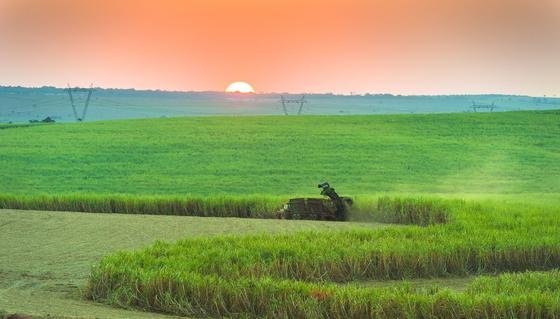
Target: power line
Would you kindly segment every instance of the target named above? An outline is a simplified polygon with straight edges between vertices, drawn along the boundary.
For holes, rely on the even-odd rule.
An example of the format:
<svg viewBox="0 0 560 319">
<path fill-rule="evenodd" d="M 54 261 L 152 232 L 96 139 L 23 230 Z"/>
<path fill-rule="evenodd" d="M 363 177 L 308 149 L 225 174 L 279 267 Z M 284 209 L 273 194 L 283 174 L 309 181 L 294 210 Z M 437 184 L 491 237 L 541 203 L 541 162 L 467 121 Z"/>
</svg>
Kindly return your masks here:
<svg viewBox="0 0 560 319">
<path fill-rule="evenodd" d="M 140 105 L 127 103 L 125 102 L 117 101 L 105 98 L 97 98 L 97 99 L 93 101 L 93 103 L 101 101 L 102 102 L 107 102 L 121 106 L 130 107 L 137 107 Z M 156 105 L 155 103 L 154 105 Z"/>
</svg>

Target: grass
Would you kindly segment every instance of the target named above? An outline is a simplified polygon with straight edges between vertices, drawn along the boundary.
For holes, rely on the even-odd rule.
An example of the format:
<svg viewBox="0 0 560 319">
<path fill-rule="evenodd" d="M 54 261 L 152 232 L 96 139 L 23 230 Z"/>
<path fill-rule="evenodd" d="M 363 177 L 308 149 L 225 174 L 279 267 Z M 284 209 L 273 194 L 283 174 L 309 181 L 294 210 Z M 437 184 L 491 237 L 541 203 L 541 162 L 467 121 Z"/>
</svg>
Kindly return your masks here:
<svg viewBox="0 0 560 319">
<path fill-rule="evenodd" d="M 377 210 L 365 209 L 371 212 L 375 220 L 389 223 L 406 224 L 411 224 L 423 226 L 434 224 L 439 224 L 448 223 L 450 218 L 450 212 L 451 208 L 446 201 L 421 198 L 412 198 L 390 197 L 387 196 L 377 199 Z"/>
<path fill-rule="evenodd" d="M 0 175 L 0 208 L 77 211 L 248 217 L 270 217 L 289 197 L 315 195 L 317 182 L 328 180 L 344 195 L 383 193 L 472 194 L 557 194 L 560 190 L 560 154 L 555 150 L 560 148 L 558 118 L 560 111 L 494 113 L 366 116 L 244 117 L 178 118 L 53 125 L 39 125 L 0 131 L 0 160 L 3 165 Z M 392 218 L 408 218 L 392 214 Z"/>
<path fill-rule="evenodd" d="M 244 195 L 284 196 L 317 194 L 315 184 L 327 180 L 343 195 L 383 193 L 477 193 L 500 194 L 560 192 L 560 153 L 560 128 L 557 124 L 560 111 L 364 116 L 324 116 L 278 117 L 274 116 L 177 118 L 46 125 L 0 130 L 0 181 L 0 194 L 37 195 L 97 194 L 101 195 L 132 194 L 140 196 L 171 195 L 198 197 Z"/>
<path fill-rule="evenodd" d="M 277 213 L 289 199 L 278 196 L 225 196 L 203 197 L 155 196 L 74 194 L 70 195 L 6 195 L 0 194 L 0 209 L 15 209 L 112 213 L 166 215 L 259 218 L 278 218 Z M 446 223 L 449 218 L 448 208 L 441 204 L 440 200 L 409 198 L 393 198 L 385 196 L 380 198 L 373 196 L 358 196 L 349 217 L 354 220 L 372 220 L 391 223 L 427 225 L 437 223 Z"/>
<path fill-rule="evenodd" d="M 262 218 L 276 218 L 276 213 L 288 199 L 278 196 L 215 196 L 211 197 L 163 196 L 109 195 L 77 194 L 55 195 L 14 195 L 0 194 L 0 209 L 16 209 L 87 212 L 110 213 L 143 214 L 166 215 L 196 216 L 231 217 Z"/>
<path fill-rule="evenodd" d="M 379 318 L 435 317 L 547 318 L 559 317 L 555 272 L 535 272 L 478 278 L 472 277 L 514 271 L 538 271 L 558 268 L 560 187 L 560 130 L 557 111 L 457 114 L 363 116 L 237 117 L 177 118 L 71 124 L 37 125 L 0 130 L 0 207 L 114 213 L 102 215 L 96 214 L 0 211 L 0 310 L 44 316 L 148 317 L 152 314 L 116 309 L 80 299 L 80 288 L 88 282 L 89 297 L 116 305 L 177 314 L 280 317 Z M 327 180 L 342 194 L 356 198 L 353 219 L 406 224 L 383 227 L 376 223 L 338 223 L 226 218 L 135 215 L 120 215 L 115 213 L 255 217 L 266 217 L 289 197 L 317 195 L 316 183 Z M 112 255 L 118 250 L 138 249 L 157 240 L 179 241 L 174 244 L 159 242 L 146 249 Z M 460 287 L 461 291 L 432 287 L 431 283 Z M 410 284 L 398 283 L 404 277 Z"/>
<path fill-rule="evenodd" d="M 153 299 L 149 305 L 150 309 L 165 310 L 180 313 L 190 313 L 200 316 L 211 316 L 289 318 L 443 318 L 557 318 L 560 313 L 559 294 L 541 290 L 524 291 L 520 293 L 496 293 L 492 290 L 473 293 L 465 292 L 461 293 L 435 287 L 428 290 L 417 290 L 405 285 L 382 289 L 351 286 L 338 287 L 331 285 L 321 285 L 298 282 L 287 282 L 249 279 L 232 283 L 214 278 L 198 278 L 194 277 L 179 279 L 171 275 L 150 282 L 152 289 L 166 293 L 159 299 Z M 541 277 L 546 280 L 557 280 L 559 273 L 553 272 Z M 198 294 L 205 294 L 211 298 L 200 298 Z M 522 280 L 525 275 L 534 276 L 532 273 L 517 276 Z M 139 289 L 145 288 L 139 282 Z M 134 298 L 133 302 L 143 302 Z M 131 300 L 121 299 L 123 303 Z M 504 280 L 498 277 L 497 281 Z"/>
<path fill-rule="evenodd" d="M 471 294 L 487 293 L 504 294 L 515 294 L 524 293 L 530 291 L 545 293 L 552 293 L 556 294 L 560 293 L 560 269 L 548 272 L 531 272 L 511 274 L 505 274 L 495 277 L 480 277 L 475 279 L 469 286 L 467 292 Z"/>
<path fill-rule="evenodd" d="M 383 207 L 399 207 L 394 212 L 400 216 L 404 202 L 409 207 L 419 204 L 420 217 L 427 202 L 433 207 L 448 207 L 452 222 L 435 224 L 426 227 L 412 226 L 332 232 L 310 232 L 295 234 L 240 237 L 219 237 L 208 239 L 188 239 L 172 244 L 159 242 L 148 248 L 133 252 L 123 252 L 106 257 L 92 271 L 88 288 L 90 298 L 128 307 L 133 307 L 182 315 L 195 315 L 304 318 L 418 318 L 476 318 L 483 312 L 490 317 L 503 318 L 560 316 L 559 296 L 534 283 L 531 291 L 506 289 L 501 293 L 486 293 L 487 284 L 479 282 L 460 295 L 445 290 L 427 293 L 395 289 L 371 289 L 360 286 L 336 286 L 333 282 L 347 283 L 361 280 L 423 278 L 492 274 L 511 271 L 546 270 L 560 267 L 559 205 L 484 203 L 457 201 L 434 201 L 402 199 L 383 199 Z M 522 287 L 529 281 L 512 276 L 502 279 Z M 548 274 L 556 281 L 557 272 Z M 421 223 L 423 219 L 411 218 Z"/>
</svg>

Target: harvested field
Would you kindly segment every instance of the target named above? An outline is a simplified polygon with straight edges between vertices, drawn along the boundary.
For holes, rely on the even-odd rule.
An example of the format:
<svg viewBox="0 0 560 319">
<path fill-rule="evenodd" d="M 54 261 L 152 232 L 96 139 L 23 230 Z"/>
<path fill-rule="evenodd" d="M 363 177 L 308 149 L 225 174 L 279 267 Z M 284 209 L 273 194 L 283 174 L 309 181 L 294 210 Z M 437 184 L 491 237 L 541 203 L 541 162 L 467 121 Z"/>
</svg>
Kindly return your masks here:
<svg viewBox="0 0 560 319">
<path fill-rule="evenodd" d="M 92 265 L 96 264 L 102 257 L 120 250 L 137 249 L 153 243 L 157 240 L 174 241 L 186 238 L 209 238 L 222 235 L 237 234 L 287 233 L 308 230 L 314 231 L 371 227 L 384 227 L 380 224 L 364 223 L 333 223 L 309 221 L 292 221 L 230 218 L 161 216 L 110 214 L 67 212 L 0 210 L 0 275 L 0 310 L 10 314 L 19 313 L 42 317 L 50 316 L 56 318 L 171 318 L 164 315 L 126 310 L 88 301 L 83 298 L 83 290 L 86 285 Z"/>
</svg>

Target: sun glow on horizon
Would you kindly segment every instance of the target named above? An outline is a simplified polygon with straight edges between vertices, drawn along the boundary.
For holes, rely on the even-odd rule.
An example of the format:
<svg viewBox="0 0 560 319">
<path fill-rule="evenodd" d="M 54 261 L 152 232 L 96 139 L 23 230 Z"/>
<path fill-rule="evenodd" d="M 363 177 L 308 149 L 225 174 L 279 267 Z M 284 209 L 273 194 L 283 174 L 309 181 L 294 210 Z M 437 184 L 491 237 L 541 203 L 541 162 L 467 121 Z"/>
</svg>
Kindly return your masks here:
<svg viewBox="0 0 560 319">
<path fill-rule="evenodd" d="M 225 92 L 232 93 L 255 93 L 253 87 L 249 84 L 245 82 L 233 82 L 226 88 Z"/>
</svg>

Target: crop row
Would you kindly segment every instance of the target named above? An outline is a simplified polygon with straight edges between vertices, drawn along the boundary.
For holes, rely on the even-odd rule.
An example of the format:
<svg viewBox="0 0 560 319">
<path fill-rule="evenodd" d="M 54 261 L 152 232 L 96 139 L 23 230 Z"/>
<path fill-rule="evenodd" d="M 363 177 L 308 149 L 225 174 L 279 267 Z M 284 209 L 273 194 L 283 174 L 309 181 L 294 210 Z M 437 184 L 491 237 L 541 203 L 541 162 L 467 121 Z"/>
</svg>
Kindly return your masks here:
<svg viewBox="0 0 560 319">
<path fill-rule="evenodd" d="M 52 211 L 64 211 L 108 213 L 195 216 L 234 217 L 267 218 L 275 218 L 275 213 L 286 199 L 272 196 L 221 196 L 207 197 L 175 196 L 152 196 L 118 195 L 73 194 L 61 195 L 22 195 L 0 194 L 0 209 L 18 209 Z"/>
<path fill-rule="evenodd" d="M 374 217 L 375 221 L 400 224 L 413 224 L 423 226 L 441 223 L 448 223 L 450 217 L 448 204 L 444 201 L 424 198 L 412 198 L 390 197 L 386 196 L 377 199 L 377 209 L 372 210 L 368 210 Z"/>
<path fill-rule="evenodd" d="M 309 232 L 289 235 L 234 237 L 183 240 L 172 244 L 159 242 L 143 250 L 119 253 L 106 257 L 92 271 L 88 291 L 91 298 L 116 304 L 186 315 L 245 315 L 253 317 L 328 318 L 478 318 L 482 317 L 513 318 L 519 317 L 544 318 L 558 316 L 558 293 L 533 283 L 530 291 L 507 289 L 501 292 L 491 288 L 494 281 L 478 282 L 464 295 L 442 290 L 432 293 L 418 293 L 405 290 L 390 290 L 368 289 L 351 285 L 337 285 L 332 282 L 347 283 L 361 280 L 456 276 L 513 271 L 546 270 L 560 267 L 559 208 L 552 206 L 513 205 L 501 203 L 480 204 L 461 201 L 446 201 L 434 206 L 449 209 L 449 223 L 433 223 L 427 226 L 397 226 L 380 229 L 367 229 L 338 232 Z M 384 208 L 409 206 L 412 201 L 402 199 L 384 199 Z M 526 285 L 532 283 L 513 277 L 504 280 Z M 419 200 L 416 211 L 423 211 L 427 201 Z M 395 214 L 402 214 L 403 210 L 395 210 Z"/>
<path fill-rule="evenodd" d="M 538 277 L 539 282 L 559 283 L 560 272 L 556 271 L 487 277 L 477 280 L 462 293 L 452 291 L 435 286 L 428 289 L 414 289 L 405 283 L 388 288 L 374 288 L 355 285 L 336 285 L 328 283 L 312 283 L 264 278 L 243 278 L 233 281 L 213 276 L 204 276 L 195 273 L 179 274 L 163 269 L 155 276 L 138 273 L 115 286 L 111 278 L 100 275 L 93 280 L 88 292 L 90 298 L 109 302 L 115 305 L 169 313 L 177 315 L 276 318 L 443 318 L 558 318 L 560 314 L 560 294 L 557 286 L 527 285 L 527 277 Z M 516 287 L 513 291 L 501 286 L 505 284 L 509 287 Z"/>
<path fill-rule="evenodd" d="M 51 211 L 66 211 L 108 213 L 165 215 L 226 217 L 257 218 L 277 218 L 277 213 L 288 199 L 283 197 L 258 195 L 252 196 L 217 196 L 209 197 L 113 195 L 78 194 L 56 195 L 18 195 L 0 194 L 0 209 L 17 209 Z M 352 217 L 391 223 L 424 225 L 447 222 L 449 217 L 448 210 L 442 201 L 426 198 L 400 198 L 382 197 L 378 199 L 373 197 L 359 197 L 356 201 L 357 206 L 352 213 Z"/>
</svg>

